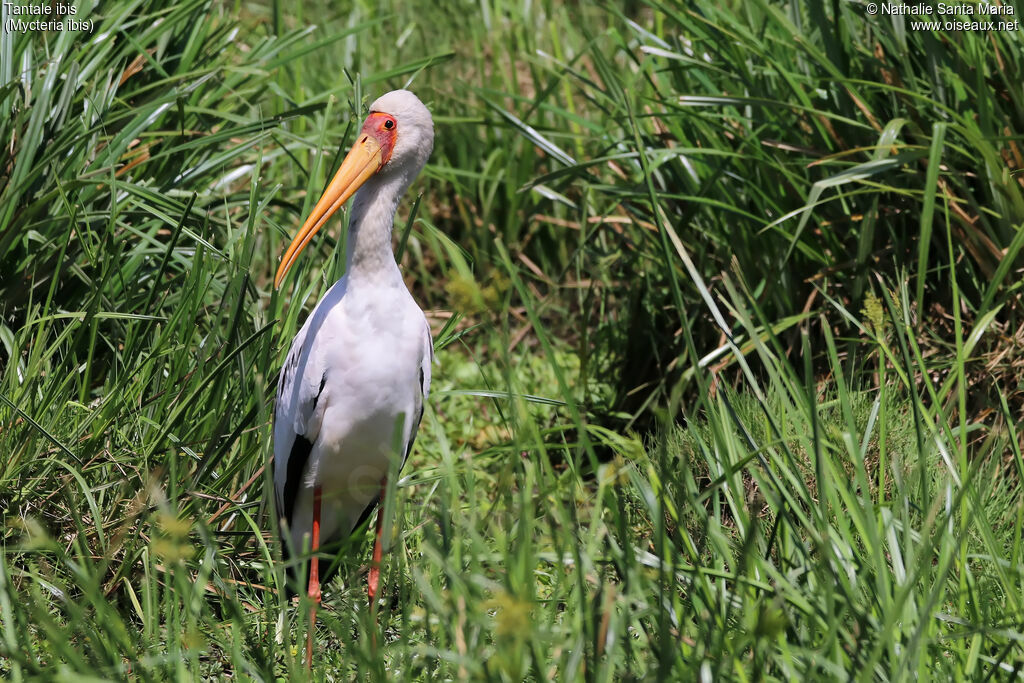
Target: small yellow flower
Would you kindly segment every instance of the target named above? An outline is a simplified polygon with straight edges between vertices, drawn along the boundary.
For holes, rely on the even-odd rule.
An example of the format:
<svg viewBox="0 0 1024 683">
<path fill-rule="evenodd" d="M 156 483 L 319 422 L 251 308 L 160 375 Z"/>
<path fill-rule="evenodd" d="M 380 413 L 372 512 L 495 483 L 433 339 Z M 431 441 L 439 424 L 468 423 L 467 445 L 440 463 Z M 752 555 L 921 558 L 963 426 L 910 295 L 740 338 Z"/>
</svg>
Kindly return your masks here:
<svg viewBox="0 0 1024 683">
<path fill-rule="evenodd" d="M 519 637 L 530 630 L 532 606 L 530 602 L 519 598 L 506 591 L 503 591 L 485 603 L 486 608 L 495 610 L 495 632 L 498 637 Z"/>
<path fill-rule="evenodd" d="M 865 297 L 864 306 L 861 312 L 868 322 L 871 328 L 876 334 L 880 334 L 883 329 L 884 312 L 881 301 L 874 293 L 869 291 Z"/>
<path fill-rule="evenodd" d="M 170 537 L 179 539 L 187 537 L 193 525 L 193 520 L 187 517 L 180 517 L 167 513 L 160 513 L 157 518 L 157 523 L 161 531 Z"/>
</svg>

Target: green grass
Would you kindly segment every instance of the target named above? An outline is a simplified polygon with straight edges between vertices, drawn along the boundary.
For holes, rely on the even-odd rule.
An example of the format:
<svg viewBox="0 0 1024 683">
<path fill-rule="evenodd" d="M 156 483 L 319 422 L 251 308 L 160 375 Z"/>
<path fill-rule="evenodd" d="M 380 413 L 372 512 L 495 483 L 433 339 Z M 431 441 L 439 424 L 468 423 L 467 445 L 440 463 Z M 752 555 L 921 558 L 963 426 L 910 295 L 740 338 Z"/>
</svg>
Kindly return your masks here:
<svg viewBox="0 0 1024 683">
<path fill-rule="evenodd" d="M 278 256 L 350 143 L 364 105 L 378 93 L 409 84 L 433 110 L 438 134 L 433 158 L 400 211 L 403 272 L 433 324 L 440 363 L 415 452 L 396 487 L 382 607 L 374 620 L 365 604 L 366 537 L 352 543 L 320 613 L 316 677 L 332 680 L 1010 680 L 1024 672 L 1024 592 L 1020 249 L 1024 242 L 1024 49 L 1021 32 L 925 32 L 852 3 L 628 3 L 595 7 L 545 2 L 220 4 L 115 0 L 78 6 L 93 33 L 0 33 L 0 676 L 10 680 L 302 678 L 307 606 L 288 604 L 266 489 L 276 371 L 300 322 L 344 266 L 338 221 L 302 258 L 285 292 L 270 287 Z"/>
</svg>

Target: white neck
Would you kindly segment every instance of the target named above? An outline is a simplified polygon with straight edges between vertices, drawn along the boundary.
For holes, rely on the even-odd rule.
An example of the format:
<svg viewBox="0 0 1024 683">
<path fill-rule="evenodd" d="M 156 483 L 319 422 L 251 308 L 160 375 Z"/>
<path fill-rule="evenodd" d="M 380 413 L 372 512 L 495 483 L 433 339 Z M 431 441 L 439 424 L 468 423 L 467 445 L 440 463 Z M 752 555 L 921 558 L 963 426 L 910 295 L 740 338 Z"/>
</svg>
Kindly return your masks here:
<svg viewBox="0 0 1024 683">
<path fill-rule="evenodd" d="M 391 245 L 392 232 L 397 205 L 407 186 L 403 174 L 380 174 L 370 178 L 356 194 L 351 208 L 347 242 L 347 254 L 346 275 L 351 279 L 364 279 L 381 280 L 401 277 Z"/>
</svg>

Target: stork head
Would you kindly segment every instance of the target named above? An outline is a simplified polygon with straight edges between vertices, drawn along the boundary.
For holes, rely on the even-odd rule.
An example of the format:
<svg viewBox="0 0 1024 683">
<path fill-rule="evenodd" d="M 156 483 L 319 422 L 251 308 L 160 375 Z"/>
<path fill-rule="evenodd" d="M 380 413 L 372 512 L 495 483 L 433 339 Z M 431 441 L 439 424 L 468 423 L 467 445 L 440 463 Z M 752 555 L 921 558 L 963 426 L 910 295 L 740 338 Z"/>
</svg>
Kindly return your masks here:
<svg viewBox="0 0 1024 683">
<path fill-rule="evenodd" d="M 381 96 L 370 105 L 369 113 L 355 142 L 326 190 L 287 249 L 275 276 L 275 287 L 279 286 L 302 250 L 325 223 L 367 180 L 376 175 L 395 179 L 403 192 L 424 166 L 432 150 L 434 133 L 431 115 L 421 101 L 409 90 L 395 90 Z"/>
</svg>

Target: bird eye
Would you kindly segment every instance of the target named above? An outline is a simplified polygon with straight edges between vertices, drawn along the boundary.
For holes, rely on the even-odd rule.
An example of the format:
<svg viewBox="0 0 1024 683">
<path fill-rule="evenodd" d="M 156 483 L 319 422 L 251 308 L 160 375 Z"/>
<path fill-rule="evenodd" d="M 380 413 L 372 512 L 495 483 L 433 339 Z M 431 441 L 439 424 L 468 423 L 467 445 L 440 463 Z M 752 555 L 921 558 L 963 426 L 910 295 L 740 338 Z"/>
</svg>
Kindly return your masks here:
<svg viewBox="0 0 1024 683">
<path fill-rule="evenodd" d="M 390 130 L 394 128 L 395 122 L 391 119 L 387 119 L 384 123 L 384 128 L 388 130 Z"/>
</svg>

